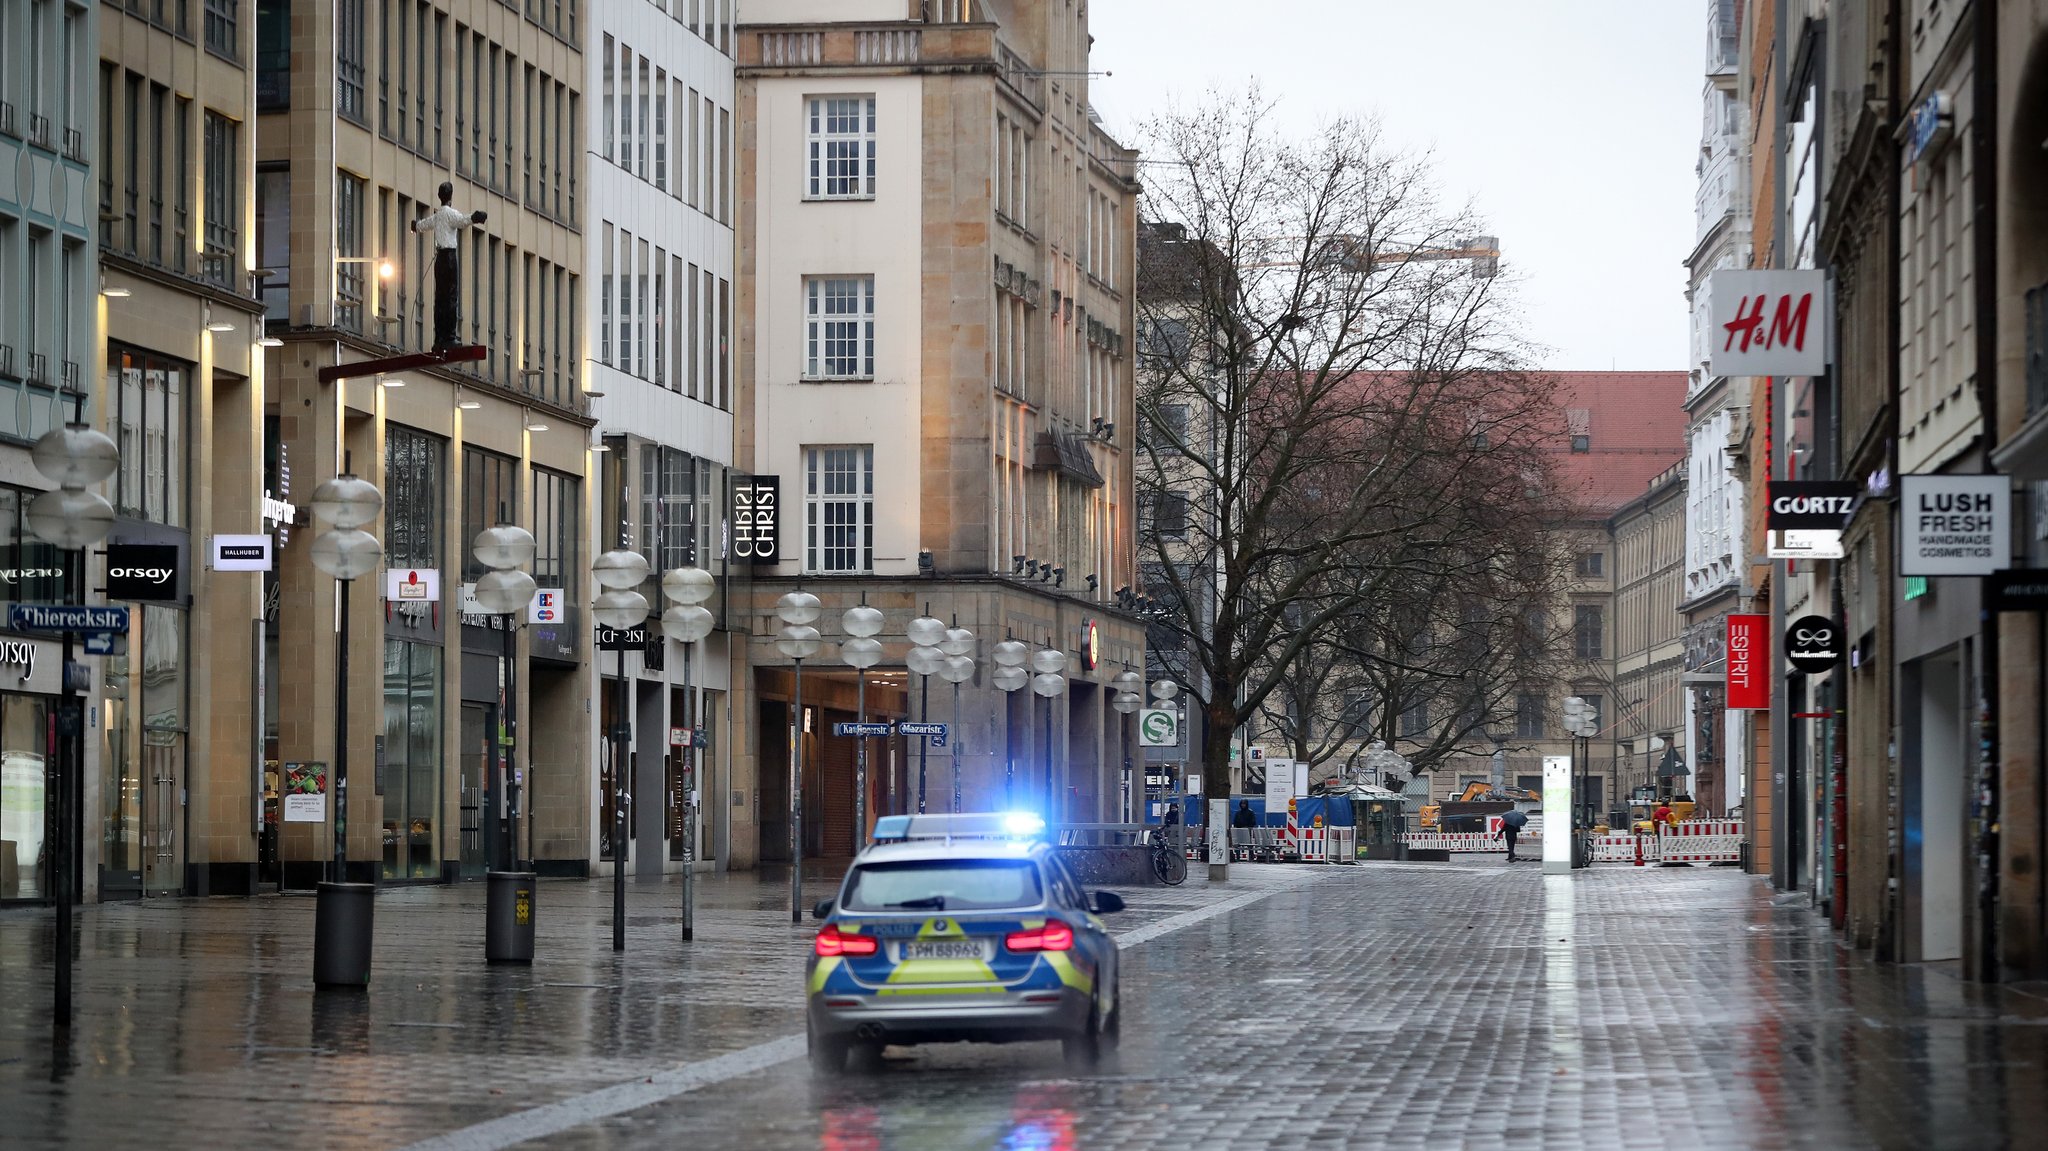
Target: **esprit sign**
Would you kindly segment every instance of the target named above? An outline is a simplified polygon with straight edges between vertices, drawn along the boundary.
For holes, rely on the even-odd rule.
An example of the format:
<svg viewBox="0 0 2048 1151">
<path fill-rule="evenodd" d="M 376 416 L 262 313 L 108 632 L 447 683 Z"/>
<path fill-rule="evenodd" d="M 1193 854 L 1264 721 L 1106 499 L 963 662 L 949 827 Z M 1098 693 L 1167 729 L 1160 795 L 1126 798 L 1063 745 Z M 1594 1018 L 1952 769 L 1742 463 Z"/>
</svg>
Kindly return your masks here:
<svg viewBox="0 0 2048 1151">
<path fill-rule="evenodd" d="M 178 568 L 179 550 L 176 545 L 109 544 L 106 549 L 107 563 L 106 594 L 110 599 L 137 601 L 165 601 L 178 599 Z"/>
<path fill-rule="evenodd" d="M 1769 710 L 1769 616 L 1760 614 L 1732 614 L 1727 617 L 1726 665 L 1726 707 L 1731 710 Z"/>
<path fill-rule="evenodd" d="M 1823 374 L 1828 364 L 1828 304 L 1825 272 L 1819 269 L 1758 271 L 1729 269 L 1712 273 L 1710 356 L 1712 373 L 1724 376 L 1807 376 Z"/>
<path fill-rule="evenodd" d="M 2004 475 L 1902 475 L 1900 575 L 1911 576 L 1983 575 L 2009 567 L 2011 554 L 2010 515 L 2011 482 Z"/>
<path fill-rule="evenodd" d="M 779 476 L 757 476 L 737 480 L 733 492 L 732 540 L 733 557 L 737 560 L 757 564 L 778 563 L 779 547 Z"/>
</svg>

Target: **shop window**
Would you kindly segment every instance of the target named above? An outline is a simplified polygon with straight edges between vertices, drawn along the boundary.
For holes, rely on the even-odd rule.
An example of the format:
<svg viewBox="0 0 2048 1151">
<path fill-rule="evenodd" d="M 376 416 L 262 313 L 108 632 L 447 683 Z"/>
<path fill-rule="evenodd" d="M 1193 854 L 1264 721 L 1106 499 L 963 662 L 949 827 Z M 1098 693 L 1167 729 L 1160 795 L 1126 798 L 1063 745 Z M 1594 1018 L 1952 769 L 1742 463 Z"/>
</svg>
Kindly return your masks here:
<svg viewBox="0 0 2048 1151">
<path fill-rule="evenodd" d="M 385 546 L 389 567 L 438 568 L 443 520 L 440 501 L 443 443 L 439 438 L 399 425 L 387 425 L 385 480 Z"/>
<path fill-rule="evenodd" d="M 470 542 L 484 529 L 502 522 L 511 522 L 516 502 L 516 459 L 477 448 L 466 448 L 464 454 L 464 499 L 461 540 Z M 461 558 L 463 582 L 473 582 L 487 570 L 466 545 Z"/>
<path fill-rule="evenodd" d="M 576 602 L 577 580 L 582 564 L 579 548 L 580 534 L 580 482 L 576 477 L 537 467 L 533 471 L 533 532 L 536 542 L 536 555 L 533 573 L 538 587 L 563 589 L 565 601 Z"/>
<path fill-rule="evenodd" d="M 188 520 L 185 446 L 188 415 L 185 388 L 191 365 L 118 345 L 110 348 L 106 398 L 121 457 L 114 500 L 118 514 L 175 527 L 186 527 Z"/>
<path fill-rule="evenodd" d="M 442 776 L 441 741 L 441 649 L 432 645 L 387 638 L 385 645 L 384 688 L 384 750 L 377 782 L 382 799 L 382 873 L 385 878 L 437 878 L 440 874 L 440 824 Z"/>
</svg>

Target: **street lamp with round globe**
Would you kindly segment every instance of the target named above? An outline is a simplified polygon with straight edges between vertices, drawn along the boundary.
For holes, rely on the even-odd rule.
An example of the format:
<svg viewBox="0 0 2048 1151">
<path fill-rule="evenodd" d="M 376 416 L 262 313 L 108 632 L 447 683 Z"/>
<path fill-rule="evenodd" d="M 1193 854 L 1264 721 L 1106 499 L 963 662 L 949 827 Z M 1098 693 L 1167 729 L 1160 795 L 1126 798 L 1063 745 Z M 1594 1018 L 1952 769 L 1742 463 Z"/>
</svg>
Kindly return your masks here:
<svg viewBox="0 0 2048 1151">
<path fill-rule="evenodd" d="M 537 592 L 537 586 L 533 576 L 523 571 L 512 569 L 486 572 L 476 580 L 473 586 L 473 596 L 486 613 L 496 615 L 512 615 L 521 611 L 529 605 Z"/>
<path fill-rule="evenodd" d="M 842 615 L 842 630 L 849 636 L 866 638 L 878 635 L 884 627 L 885 621 L 884 613 L 879 609 L 863 604 L 847 609 Z"/>
<path fill-rule="evenodd" d="M 954 627 L 948 628 L 943 638 L 937 646 L 941 652 L 950 657 L 968 656 L 973 652 L 976 641 L 975 633 L 965 628 Z"/>
<path fill-rule="evenodd" d="M 32 461 L 38 472 L 62 487 L 80 487 L 101 481 L 114 474 L 119 465 L 119 447 L 112 438 L 84 423 L 68 423 L 39 437 L 32 448 Z"/>
<path fill-rule="evenodd" d="M 943 621 L 927 616 L 921 616 L 911 621 L 906 629 L 906 635 L 913 644 L 919 647 L 936 647 L 946 638 L 947 626 Z"/>
<path fill-rule="evenodd" d="M 524 528 L 511 524 L 500 524 L 483 529 L 474 539 L 472 549 L 474 557 L 487 568 L 501 570 L 523 567 L 534 560 L 537 548 L 533 535 Z"/>
<path fill-rule="evenodd" d="M 712 596 L 715 589 L 715 577 L 705 569 L 693 566 L 668 570 L 663 576 L 661 582 L 664 596 L 678 604 L 687 605 L 701 604 Z"/>
<path fill-rule="evenodd" d="M 66 487 L 42 493 L 30 502 L 26 515 L 29 528 L 34 536 L 62 550 L 81 551 L 103 540 L 115 524 L 115 511 L 105 497 L 78 487 Z"/>
<path fill-rule="evenodd" d="M 601 554 L 592 563 L 592 576 L 600 586 L 610 589 L 628 589 L 637 587 L 646 580 L 651 570 L 647 560 L 638 553 L 623 549 L 615 549 Z M 645 599 L 641 597 L 644 618 Z"/>
<path fill-rule="evenodd" d="M 1042 675 L 1057 675 L 1063 671 L 1067 663 L 1067 658 L 1064 652 L 1054 648 L 1044 648 L 1036 651 L 1032 654 L 1030 662 L 1033 669 Z"/>
<path fill-rule="evenodd" d="M 1151 683 L 1151 692 L 1155 699 L 1162 701 L 1170 701 L 1179 694 L 1180 686 L 1177 682 L 1167 679 L 1162 679 Z"/>
<path fill-rule="evenodd" d="M 1134 671 L 1126 669 L 1111 680 L 1111 685 L 1118 693 L 1137 693 L 1143 685 L 1142 677 Z"/>
<path fill-rule="evenodd" d="M 715 618 L 711 612 L 699 604 L 680 604 L 670 607 L 663 613 L 661 621 L 663 631 L 668 638 L 683 643 L 694 643 L 705 639 L 714 628 Z"/>
<path fill-rule="evenodd" d="M 781 629 L 775 642 L 778 651 L 785 656 L 794 659 L 805 659 L 816 655 L 822 646 L 821 636 L 817 628 L 807 625 L 790 624 Z"/>
<path fill-rule="evenodd" d="M 644 622 L 649 612 L 649 606 L 645 597 L 638 591 L 611 587 L 597 596 L 594 601 L 592 615 L 597 622 L 609 628 L 624 630 L 633 628 Z"/>
<path fill-rule="evenodd" d="M 1112 699 L 1111 704 L 1113 708 L 1119 712 L 1127 715 L 1136 712 L 1142 705 L 1142 697 L 1134 692 L 1119 692 Z"/>
<path fill-rule="evenodd" d="M 962 684 L 974 676 L 975 662 L 969 657 L 961 655 L 945 657 L 938 673 L 944 679 L 956 685 Z"/>
<path fill-rule="evenodd" d="M 840 655 L 843 662 L 850 666 L 863 671 L 874 666 L 880 662 L 883 656 L 883 646 L 880 641 L 871 637 L 854 636 L 842 641 L 840 645 Z"/>
<path fill-rule="evenodd" d="M 1013 692 L 1023 689 L 1031 680 L 1031 674 L 1024 668 L 1017 666 L 1003 666 L 997 668 L 992 675 L 992 682 L 998 688 L 1006 692 Z"/>
<path fill-rule="evenodd" d="M 933 647 L 911 647 L 906 654 L 905 661 L 910 671 L 922 676 L 927 676 L 937 673 L 943 665 L 946 658 L 939 650 Z"/>
<path fill-rule="evenodd" d="M 821 615 L 821 603 L 816 595 L 802 590 L 785 593 L 776 603 L 776 614 L 784 623 L 794 625 L 808 625 L 814 623 Z"/>
<path fill-rule="evenodd" d="M 351 581 L 374 572 L 382 560 L 382 547 L 376 536 L 356 528 L 330 530 L 316 537 L 308 552 L 315 567 L 338 580 Z"/>
<path fill-rule="evenodd" d="M 1032 677 L 1032 688 L 1035 694 L 1049 699 L 1063 694 L 1066 688 L 1066 679 L 1057 673 L 1041 673 Z"/>
<path fill-rule="evenodd" d="M 1023 642 L 1015 640 L 1005 640 L 995 645 L 991 652 L 993 661 L 1001 667 L 1023 667 L 1029 659 L 1029 646 Z"/>
<path fill-rule="evenodd" d="M 344 473 L 326 480 L 316 487 L 309 501 L 309 507 L 317 518 L 337 528 L 359 528 L 374 521 L 382 510 L 384 498 L 374 484 L 358 476 Z"/>
</svg>

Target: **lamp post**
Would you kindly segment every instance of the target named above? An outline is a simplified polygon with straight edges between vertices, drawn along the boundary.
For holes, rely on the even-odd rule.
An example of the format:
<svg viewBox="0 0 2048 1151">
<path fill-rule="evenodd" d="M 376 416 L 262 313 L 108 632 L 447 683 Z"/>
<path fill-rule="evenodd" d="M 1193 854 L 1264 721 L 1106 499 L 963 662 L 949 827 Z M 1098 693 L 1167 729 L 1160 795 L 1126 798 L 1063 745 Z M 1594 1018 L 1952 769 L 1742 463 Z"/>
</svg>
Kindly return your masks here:
<svg viewBox="0 0 2048 1151">
<path fill-rule="evenodd" d="M 368 481 L 344 472 L 317 486 L 309 503 L 315 516 L 331 525 L 309 548 L 312 564 L 338 581 L 339 613 L 336 659 L 333 847 L 331 878 L 316 888 L 315 983 L 324 985 L 365 986 L 369 977 L 374 885 L 348 883 L 346 875 L 347 853 L 350 594 L 354 580 L 375 570 L 383 557 L 379 540 L 361 527 L 374 521 L 384 505 L 380 491 Z"/>
<path fill-rule="evenodd" d="M 1149 686 L 1149 691 L 1153 699 L 1155 707 L 1168 707 L 1179 693 L 1180 685 L 1172 679 L 1163 678 L 1152 682 Z M 1185 777 L 1192 770 L 1184 758 L 1182 764 L 1183 788 L 1185 785 Z M 1149 815 L 1149 804 L 1150 786 L 1149 781 L 1146 788 L 1147 798 L 1147 815 Z M 1175 728 L 1180 729 L 1182 725 L 1177 724 Z"/>
<path fill-rule="evenodd" d="M 614 811 L 613 830 L 614 888 L 613 911 L 613 950 L 621 953 L 625 946 L 625 873 L 627 861 L 627 810 L 632 793 L 627 774 L 627 743 L 631 729 L 627 717 L 630 704 L 625 673 L 625 640 L 615 636 L 613 645 L 617 653 L 618 686 L 610 738 Z M 635 589 L 646 580 L 651 568 L 644 556 L 626 549 L 614 549 L 598 556 L 592 566 L 593 579 L 604 590 L 596 596 L 592 614 L 597 623 L 618 633 L 642 625 L 650 609 L 645 596 Z"/>
<path fill-rule="evenodd" d="M 1014 757 L 1013 734 L 1010 726 L 1008 697 L 1031 683 L 1031 673 L 1024 667 L 1029 658 L 1028 644 L 1012 639 L 1007 639 L 993 647 L 992 656 L 997 667 L 992 676 L 993 684 L 1006 694 L 1005 719 L 1005 756 L 1004 801 L 1006 808 L 1014 806 L 1016 799 L 1014 789 Z"/>
<path fill-rule="evenodd" d="M 694 566 L 669 570 L 662 578 L 663 595 L 674 603 L 663 613 L 662 626 L 667 637 L 683 644 L 684 691 L 689 729 L 682 793 L 683 819 L 682 938 L 687 941 L 694 939 L 694 873 L 700 760 L 698 754 L 699 701 L 691 683 L 694 645 L 708 636 L 715 623 L 712 613 L 701 604 L 714 592 L 715 579 L 707 570 Z"/>
<path fill-rule="evenodd" d="M 881 610 L 866 605 L 864 592 L 862 604 L 848 609 L 842 615 L 842 628 L 849 638 L 841 642 L 841 659 L 857 671 L 857 721 L 865 726 L 865 672 L 882 658 L 883 646 L 875 637 L 885 624 Z M 868 777 L 867 770 L 868 736 L 856 736 L 856 849 L 866 846 Z"/>
<path fill-rule="evenodd" d="M 1123 822 L 1132 822 L 1132 769 L 1130 717 L 1142 704 L 1143 700 L 1138 690 L 1143 684 L 1142 677 L 1127 666 L 1125 670 L 1111 681 L 1116 693 L 1112 698 L 1111 706 L 1125 717 L 1123 725 L 1122 790 L 1120 810 Z"/>
<path fill-rule="evenodd" d="M 802 888 L 801 869 L 802 847 L 802 756 L 804 736 L 802 682 L 802 660 L 816 654 L 822 647 L 819 630 L 811 625 L 820 615 L 821 607 L 818 597 L 799 588 L 778 598 L 775 613 L 784 623 L 775 642 L 779 652 L 794 661 L 794 696 L 790 728 L 789 827 L 791 867 L 791 923 L 802 923 Z"/>
<path fill-rule="evenodd" d="M 929 722 L 929 677 L 941 669 L 946 657 L 939 649 L 939 644 L 944 640 L 947 628 L 944 622 L 930 616 L 927 603 L 926 614 L 912 620 L 905 630 L 912 646 L 905 656 L 908 670 L 920 676 L 920 722 Z M 917 797 L 916 811 L 925 814 L 927 805 L 927 762 L 929 737 L 919 737 Z"/>
<path fill-rule="evenodd" d="M 487 767 L 485 808 L 486 870 L 519 871 L 518 848 L 519 788 L 514 765 L 514 742 L 516 738 L 516 656 L 514 648 L 515 616 L 527 608 L 537 591 L 535 578 L 521 569 L 533 561 L 537 546 L 530 532 L 514 524 L 501 522 L 480 532 L 472 543 L 473 556 L 488 569 L 475 583 L 472 594 L 486 613 L 504 617 L 500 682 L 503 695 L 498 753 Z M 506 809 L 502 826 L 499 813 L 501 805 Z"/>
<path fill-rule="evenodd" d="M 977 639 L 971 630 L 955 626 L 948 628 L 938 647 L 945 657 L 939 672 L 940 676 L 953 684 L 953 730 L 948 740 L 952 751 L 952 797 L 951 810 L 955 813 L 962 811 L 962 791 L 960 767 L 964 729 L 960 721 L 961 685 L 975 674 L 975 664 L 970 654 L 974 649 Z"/>
<path fill-rule="evenodd" d="M 1057 648 L 1049 646 L 1032 653 L 1031 666 L 1036 673 L 1032 679 L 1032 688 L 1035 694 L 1046 699 L 1045 736 L 1046 787 L 1044 819 L 1050 824 L 1054 819 L 1054 801 L 1056 790 L 1052 741 L 1054 700 L 1064 694 L 1067 686 L 1065 678 L 1060 674 L 1066 666 L 1066 655 Z"/>
<path fill-rule="evenodd" d="M 1589 832 L 1596 820 L 1590 799 L 1590 740 L 1598 731 L 1598 722 L 1590 704 L 1578 696 L 1566 698 L 1563 707 L 1563 719 L 1566 732 L 1574 738 L 1573 755 L 1575 764 L 1583 763 L 1578 773 L 1577 801 L 1574 805 L 1574 831 Z M 1584 839 L 1582 835 L 1575 840 L 1574 867 L 1584 867 L 1590 863 L 1590 853 L 1584 850 Z"/>
<path fill-rule="evenodd" d="M 104 497 L 84 487 L 110 477 L 119 467 L 119 448 L 111 438 L 83 423 L 70 423 L 44 434 L 34 445 L 32 458 L 37 470 L 60 486 L 35 498 L 25 516 L 32 534 L 71 555 L 65 577 L 65 601 L 71 600 L 74 574 L 83 566 L 85 550 L 103 539 L 114 524 L 114 509 Z M 73 632 L 65 630 L 62 641 L 60 729 L 62 736 L 56 760 L 55 835 L 49 856 L 52 861 L 51 891 L 55 906 L 53 1030 L 68 1035 L 72 1017 L 73 921 L 71 879 L 76 845 L 73 841 L 74 810 L 72 799 L 82 767 L 82 755 L 74 753 L 82 738 L 83 707 L 75 701 L 72 676 Z"/>
</svg>

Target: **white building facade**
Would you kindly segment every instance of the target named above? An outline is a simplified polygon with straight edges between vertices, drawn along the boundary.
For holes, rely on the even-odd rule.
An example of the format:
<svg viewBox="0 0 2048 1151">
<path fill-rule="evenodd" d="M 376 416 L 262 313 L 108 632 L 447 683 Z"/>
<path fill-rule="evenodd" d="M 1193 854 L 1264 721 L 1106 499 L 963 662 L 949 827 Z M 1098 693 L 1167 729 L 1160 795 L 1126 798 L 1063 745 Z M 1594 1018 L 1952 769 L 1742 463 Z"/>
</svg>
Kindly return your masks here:
<svg viewBox="0 0 2048 1151">
<path fill-rule="evenodd" d="M 683 868 L 685 793 L 724 794 L 731 763 L 724 729 L 730 680 L 724 616 L 725 522 L 734 436 L 732 359 L 735 201 L 734 62 L 738 0 L 619 0 L 587 5 L 586 58 L 589 217 L 584 235 L 592 304 L 583 320 L 590 357 L 582 367 L 598 425 L 602 479 L 594 495 L 593 555 L 622 546 L 646 556 L 655 575 L 642 590 L 653 609 L 646 642 L 625 653 L 624 713 L 620 713 L 619 655 L 605 650 L 594 662 L 590 733 L 602 748 L 592 782 L 593 869 L 607 873 L 617 856 L 612 840 L 617 781 L 611 775 L 608 729 L 621 718 L 630 725 L 633 804 L 626 856 L 635 875 L 646 880 Z M 720 590 L 709 603 L 720 626 L 685 659 L 684 645 L 665 639 L 659 627 L 661 573 L 692 565 L 720 577 Z M 727 804 L 706 804 L 697 820 L 695 859 L 728 863 Z"/>
<path fill-rule="evenodd" d="M 1696 246 L 1687 258 L 1692 336 L 1688 388 L 1685 553 L 1680 606 L 1685 619 L 1685 721 L 1694 799 L 1713 814 L 1732 814 L 1743 806 L 1744 748 L 1742 716 L 1724 707 L 1726 615 L 1737 605 L 1747 559 L 1739 554 L 1744 525 L 1743 487 L 1729 451 L 1747 430 L 1747 397 L 1710 369 L 1712 339 L 1710 278 L 1717 269 L 1747 267 L 1750 235 L 1747 209 L 1748 169 L 1742 138 L 1742 105 L 1738 89 L 1736 0 L 1708 0 L 1707 7 L 1707 72 L 1703 89 L 1701 146 L 1697 165 Z"/>
</svg>

